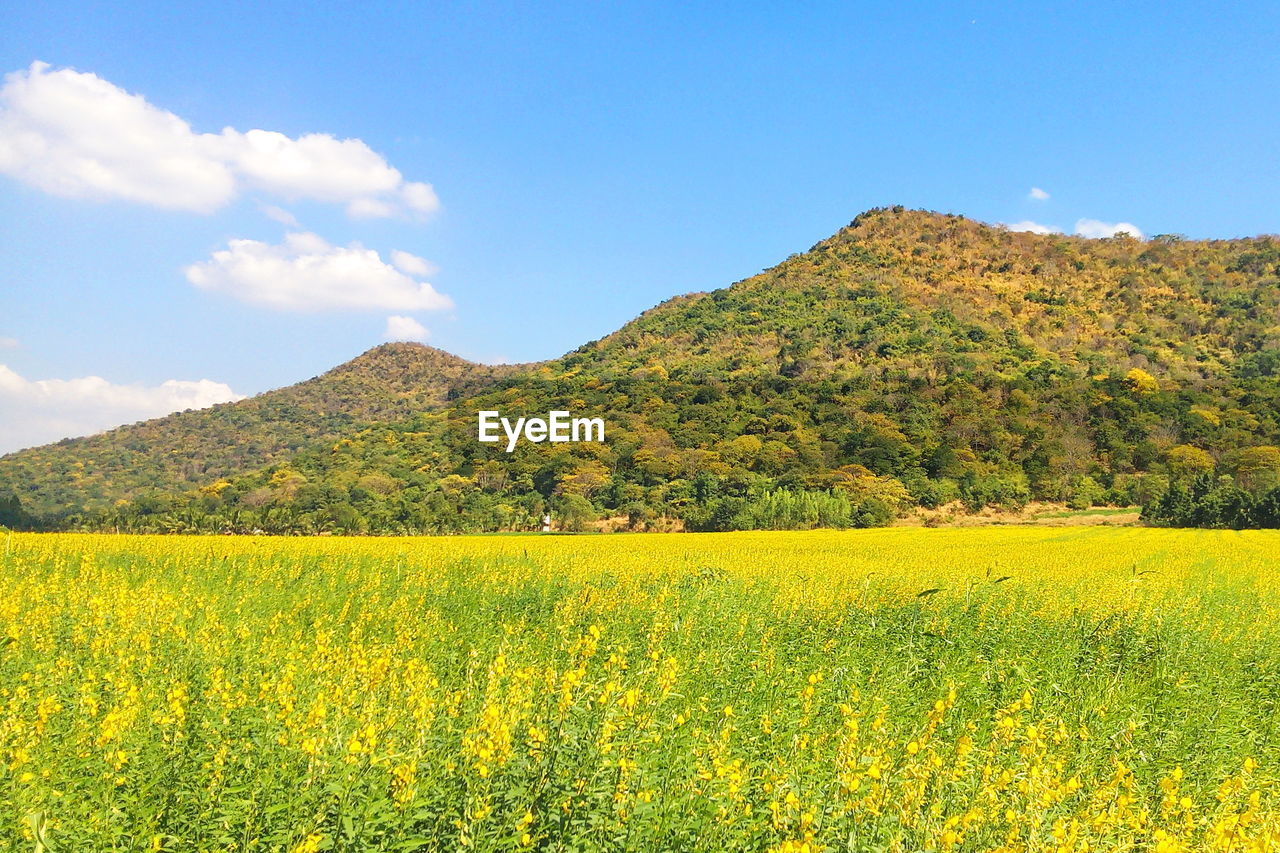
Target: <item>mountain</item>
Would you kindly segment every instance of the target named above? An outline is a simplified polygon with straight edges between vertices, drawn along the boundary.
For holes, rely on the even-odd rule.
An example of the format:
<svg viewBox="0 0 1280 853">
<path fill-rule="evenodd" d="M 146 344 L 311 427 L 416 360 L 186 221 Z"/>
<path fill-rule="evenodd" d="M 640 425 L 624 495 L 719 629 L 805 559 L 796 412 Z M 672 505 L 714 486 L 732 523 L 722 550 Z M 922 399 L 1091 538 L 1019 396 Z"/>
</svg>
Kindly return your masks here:
<svg viewBox="0 0 1280 853">
<path fill-rule="evenodd" d="M 183 491 L 285 460 L 307 443 L 331 441 L 368 423 L 401 419 L 413 413 L 439 407 L 455 396 L 471 394 L 517 369 L 513 366 L 478 365 L 424 344 L 392 343 L 377 347 L 313 379 L 247 399 L 202 410 L 181 412 L 82 438 L 74 438 L 0 457 L 0 495 L 9 492 L 19 497 L 27 511 L 42 515 L 102 511 L 118 502 L 156 491 Z"/>
<path fill-rule="evenodd" d="M 1244 356 L 1280 346 L 1277 318 L 1280 241 L 1272 237 L 1223 241 L 1192 241 L 1165 234 L 1144 242 L 1128 238 L 1098 239 L 1013 232 L 957 216 L 886 208 L 866 213 L 831 238 L 755 277 L 725 289 L 674 299 L 648 312 L 607 338 L 579 350 L 568 362 L 586 369 L 615 369 L 670 360 L 683 371 L 776 372 L 813 378 L 902 369 L 926 369 L 939 358 L 1006 373 L 1032 357 L 1079 367 L 1139 367 L 1173 382 L 1194 382 L 1230 373 Z"/>
<path fill-rule="evenodd" d="M 28 510 L 69 523 L 144 529 L 226 529 L 384 531 L 472 530 L 527 526 L 550 506 L 561 519 L 625 516 L 633 526 L 681 524 L 694 528 L 881 522 L 912 504 L 1016 504 L 1032 498 L 1079 503 L 1145 503 L 1181 478 L 1211 472 L 1263 486 L 1280 477 L 1280 240 L 1274 237 L 1197 241 L 1172 236 L 1096 239 L 1011 232 L 953 215 L 891 208 L 869 211 L 809 250 L 728 288 L 671 298 L 604 338 L 547 363 L 498 368 L 481 367 L 414 344 L 382 347 L 307 383 L 247 400 L 0 458 L 0 495 L 13 490 Z M 607 419 L 604 444 L 520 444 L 513 453 L 476 440 L 476 411 L 540 415 L 556 407 Z"/>
</svg>

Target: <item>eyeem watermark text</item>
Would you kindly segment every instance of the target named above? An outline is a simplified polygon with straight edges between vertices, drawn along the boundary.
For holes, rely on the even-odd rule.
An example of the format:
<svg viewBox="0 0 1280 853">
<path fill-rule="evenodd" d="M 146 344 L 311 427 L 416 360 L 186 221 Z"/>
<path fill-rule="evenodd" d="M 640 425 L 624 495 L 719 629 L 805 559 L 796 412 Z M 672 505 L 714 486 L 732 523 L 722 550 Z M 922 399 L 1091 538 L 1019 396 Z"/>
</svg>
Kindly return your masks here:
<svg viewBox="0 0 1280 853">
<path fill-rule="evenodd" d="M 506 452 L 513 452 L 521 435 L 531 443 L 552 442 L 603 442 L 606 438 L 603 418 L 574 418 L 569 411 L 550 411 L 545 419 L 540 417 L 527 418 L 521 417 L 513 422 L 496 411 L 478 411 L 478 438 L 481 442 L 496 443 L 502 440 L 499 429 L 507 438 Z"/>
</svg>

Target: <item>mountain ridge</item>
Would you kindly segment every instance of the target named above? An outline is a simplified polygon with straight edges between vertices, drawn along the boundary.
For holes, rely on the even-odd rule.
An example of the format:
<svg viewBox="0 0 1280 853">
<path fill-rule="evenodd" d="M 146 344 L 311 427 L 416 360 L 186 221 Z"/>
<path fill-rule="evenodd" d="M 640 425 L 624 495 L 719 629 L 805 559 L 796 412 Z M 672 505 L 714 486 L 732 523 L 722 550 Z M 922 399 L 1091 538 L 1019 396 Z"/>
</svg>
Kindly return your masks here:
<svg viewBox="0 0 1280 853">
<path fill-rule="evenodd" d="M 156 428 L 165 418 L 106 434 L 0 457 L 0 485 L 42 513 L 91 514 L 154 492 L 189 507 L 185 494 L 228 480 L 228 501 L 252 495 L 253 511 L 270 506 L 280 517 L 392 498 L 434 505 L 433 513 L 478 514 L 466 501 L 525 507 L 582 497 L 599 513 L 678 514 L 710 500 L 750 499 L 772 489 L 874 492 L 895 506 L 959 497 L 973 503 L 1031 498 L 1130 500 L 1175 475 L 1167 454 L 1178 446 L 1199 449 L 1224 471 L 1234 471 L 1234 453 L 1277 444 L 1275 375 L 1280 374 L 1280 243 L 1273 236 L 1195 242 L 1172 236 L 1095 239 L 1014 232 L 950 214 L 882 207 L 865 213 L 809 250 L 724 288 L 674 296 L 607 335 L 555 359 L 524 365 L 480 366 L 428 347 L 384 344 L 312 380 L 236 404 L 181 415 L 219 438 L 158 465 L 180 433 Z M 474 406 L 538 406 L 575 402 L 613 413 L 622 437 L 609 449 L 565 448 L 507 459 L 474 446 Z M 515 474 L 496 490 L 475 481 L 491 465 L 507 465 Z M 716 496 L 686 494 L 703 474 L 715 480 Z M 247 447 L 226 429 L 238 418 L 253 434 Z M 289 489 L 271 481 L 282 470 L 297 475 Z M 723 401 L 725 383 L 736 384 L 741 399 Z M 375 434 L 397 452 L 364 445 Z M 205 494 L 200 505 L 217 512 L 224 506 Z"/>
<path fill-rule="evenodd" d="M 195 486 L 275 462 L 279 456 L 307 442 L 329 440 L 370 421 L 392 419 L 445 403 L 449 395 L 480 387 L 526 365 L 483 365 L 421 343 L 394 342 L 381 344 L 313 378 L 236 401 L 197 410 L 187 410 L 86 436 L 66 439 L 0 456 L 0 484 L 40 512 L 61 511 L 70 507 L 100 509 L 117 500 L 135 496 L 138 491 L 111 488 L 111 480 L 127 473 L 144 478 L 139 488 L 155 487 L 158 483 Z M 25 474 L 29 480 L 40 465 L 57 468 L 62 454 L 82 457 L 61 470 L 69 483 L 50 490 L 50 498 L 31 500 L 17 481 Z M 198 441 L 202 458 L 172 458 L 193 441 Z M 93 502 L 73 503 L 75 492 L 102 487 Z M 75 469 L 96 466 L 89 484 Z M 165 454 L 157 459 L 151 446 L 158 446 Z M 273 424 L 284 428 L 264 433 Z"/>
</svg>

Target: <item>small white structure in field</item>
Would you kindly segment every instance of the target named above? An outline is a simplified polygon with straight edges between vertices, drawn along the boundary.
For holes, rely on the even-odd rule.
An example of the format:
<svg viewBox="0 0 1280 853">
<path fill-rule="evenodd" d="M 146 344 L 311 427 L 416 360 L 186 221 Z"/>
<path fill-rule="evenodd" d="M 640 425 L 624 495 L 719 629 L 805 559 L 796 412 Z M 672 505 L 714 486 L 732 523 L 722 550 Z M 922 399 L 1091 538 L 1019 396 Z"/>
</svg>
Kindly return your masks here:
<svg viewBox="0 0 1280 853">
<path fill-rule="evenodd" d="M 541 531 L 544 532 L 551 532 L 551 517 L 549 513 L 543 515 Z"/>
</svg>

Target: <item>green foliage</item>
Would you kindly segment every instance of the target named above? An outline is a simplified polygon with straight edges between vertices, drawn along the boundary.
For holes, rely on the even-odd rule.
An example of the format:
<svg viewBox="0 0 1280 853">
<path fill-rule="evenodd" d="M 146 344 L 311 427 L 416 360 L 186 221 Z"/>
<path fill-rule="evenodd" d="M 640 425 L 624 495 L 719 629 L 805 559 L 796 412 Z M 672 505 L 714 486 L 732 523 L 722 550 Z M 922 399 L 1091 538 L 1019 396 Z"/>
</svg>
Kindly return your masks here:
<svg viewBox="0 0 1280 853">
<path fill-rule="evenodd" d="M 18 530 L 35 530 L 39 528 L 38 520 L 24 509 L 20 500 L 16 495 L 11 494 L 7 495 L 0 495 L 0 527 Z"/>
<path fill-rule="evenodd" d="M 1215 467 L 1215 463 L 1212 457 L 1206 451 L 1190 445 L 1183 444 L 1171 448 L 1166 454 L 1166 464 L 1171 475 L 1178 478 L 1189 478 L 1212 473 Z"/>
<path fill-rule="evenodd" d="M 690 529 L 708 531 L 749 530 L 800 530 L 820 528 L 842 528 L 878 526 L 887 523 L 894 515 L 893 509 L 884 500 L 873 497 L 856 500 L 846 493 L 838 491 L 795 491 L 780 489 L 767 491 L 753 498 L 723 497 L 708 502 L 700 512 L 691 512 L 684 520 Z"/>
<path fill-rule="evenodd" d="M 1067 502 L 1069 507 L 1073 509 L 1081 510 L 1106 503 L 1108 495 L 1105 489 L 1091 476 L 1083 475 L 1076 483 L 1071 496 Z"/>
<path fill-rule="evenodd" d="M 1201 474 L 1193 479 L 1174 482 L 1160 497 L 1144 507 L 1142 517 L 1145 522 L 1162 526 L 1242 529 L 1247 528 L 1280 528 L 1280 486 L 1258 494 L 1245 489 L 1229 476 L 1215 477 L 1209 474 Z"/>
</svg>

